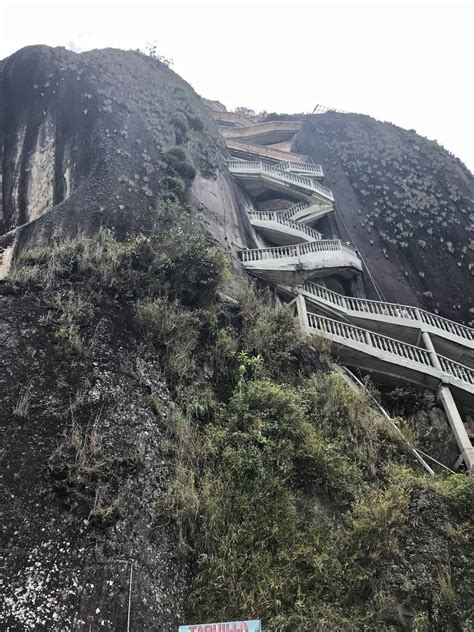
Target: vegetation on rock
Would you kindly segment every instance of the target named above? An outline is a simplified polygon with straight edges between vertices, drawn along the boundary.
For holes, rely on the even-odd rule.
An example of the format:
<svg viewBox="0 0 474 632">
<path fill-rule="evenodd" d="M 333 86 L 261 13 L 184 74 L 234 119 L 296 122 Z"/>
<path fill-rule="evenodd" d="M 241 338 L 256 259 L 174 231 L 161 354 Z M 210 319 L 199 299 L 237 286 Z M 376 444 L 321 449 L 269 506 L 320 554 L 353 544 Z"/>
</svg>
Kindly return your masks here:
<svg viewBox="0 0 474 632">
<path fill-rule="evenodd" d="M 208 245 L 193 226 L 185 208 L 170 200 L 157 216 L 155 235 L 118 243 L 109 230 L 24 254 L 8 282 L 13 292 L 40 291 L 57 343 L 72 354 L 86 354 L 94 338 L 92 322 L 109 301 L 119 302 L 130 314 L 129 324 L 151 353 L 156 354 L 176 403 L 171 412 L 152 396 L 147 400 L 165 437 L 163 446 L 171 467 L 167 490 L 155 504 L 155 521 L 170 516 L 181 532 L 182 546 L 192 563 L 193 575 L 187 599 L 189 620 L 232 619 L 259 616 L 272 631 L 291 631 L 307 625 L 319 630 L 467 630 L 466 566 L 469 504 L 473 489 L 471 480 L 456 475 L 434 483 L 418 473 L 408 448 L 371 407 L 364 394 L 348 383 L 343 375 L 331 369 L 312 341 L 302 339 L 289 309 L 274 310 L 261 302 L 251 289 L 242 289 L 236 305 L 225 301 L 219 293 L 226 279 L 225 259 L 219 250 Z M 114 454 L 103 445 L 93 426 L 75 424 L 49 461 L 54 484 L 59 493 L 74 497 L 73 506 L 89 505 L 89 519 L 106 528 L 120 515 L 119 481 L 141 466 L 140 446 L 128 453 Z"/>
</svg>

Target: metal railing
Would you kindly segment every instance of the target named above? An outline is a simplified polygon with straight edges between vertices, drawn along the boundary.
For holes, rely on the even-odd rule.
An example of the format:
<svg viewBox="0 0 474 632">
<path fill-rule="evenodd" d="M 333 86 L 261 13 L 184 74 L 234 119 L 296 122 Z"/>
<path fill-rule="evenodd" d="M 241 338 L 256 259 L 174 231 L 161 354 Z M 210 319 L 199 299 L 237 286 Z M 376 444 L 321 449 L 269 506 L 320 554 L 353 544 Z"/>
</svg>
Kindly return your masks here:
<svg viewBox="0 0 474 632">
<path fill-rule="evenodd" d="M 227 162 L 230 173 L 247 173 L 251 172 L 264 173 L 284 181 L 301 187 L 318 194 L 334 202 L 333 194 L 330 189 L 308 178 L 292 173 L 280 168 L 280 165 L 269 165 L 261 161 L 240 161 L 232 160 Z"/>
<path fill-rule="evenodd" d="M 321 240 L 323 236 L 319 232 L 303 224 L 284 217 L 283 214 L 273 211 L 269 212 L 263 211 L 249 211 L 248 215 L 251 220 L 266 221 L 272 221 L 277 222 L 285 226 L 287 226 L 304 233 L 315 240 Z"/>
<path fill-rule="evenodd" d="M 330 290 L 314 283 L 306 282 L 303 287 L 305 291 L 313 296 L 338 307 L 346 311 L 351 311 L 360 315 L 369 314 L 384 317 L 391 317 L 413 321 L 430 325 L 430 326 L 455 335 L 467 341 L 474 341 L 474 329 L 439 316 L 419 308 L 400 304 L 383 302 L 351 297 L 344 296 Z"/>
<path fill-rule="evenodd" d="M 246 262 L 273 259 L 277 259 L 289 257 L 296 257 L 312 253 L 332 251 L 346 251 L 353 255 L 357 255 L 357 251 L 353 248 L 340 240 L 316 240 L 301 244 L 285 246 L 281 246 L 268 248 L 252 249 L 240 251 L 240 255 L 242 262 Z"/>
<path fill-rule="evenodd" d="M 433 369 L 440 371 L 432 362 L 430 352 L 425 349 L 360 328 L 355 326 L 307 312 L 308 323 L 310 328 L 350 341 L 360 343 L 405 359 L 409 361 Z M 436 354 L 443 373 L 474 386 L 474 370 L 443 356 Z"/>
</svg>

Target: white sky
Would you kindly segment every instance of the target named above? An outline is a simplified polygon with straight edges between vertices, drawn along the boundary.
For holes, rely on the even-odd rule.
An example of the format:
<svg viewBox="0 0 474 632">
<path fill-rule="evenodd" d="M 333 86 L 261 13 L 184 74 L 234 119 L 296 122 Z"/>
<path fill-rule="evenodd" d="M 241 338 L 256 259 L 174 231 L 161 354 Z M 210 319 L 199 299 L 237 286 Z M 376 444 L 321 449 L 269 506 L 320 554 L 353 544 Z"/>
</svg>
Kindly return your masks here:
<svg viewBox="0 0 474 632">
<path fill-rule="evenodd" d="M 52 1 L 0 0 L 0 59 L 26 45 L 35 44 L 61 45 L 79 50 L 111 46 L 125 49 L 144 48 L 147 42 L 158 41 L 160 51 L 175 60 L 173 68 L 203 96 L 221 101 L 230 109 L 242 104 L 258 111 L 309 112 L 317 103 L 371 115 L 417 131 L 428 138 L 435 139 L 474 169 L 473 87 L 474 67 L 473 27 L 473 6 L 471 2 L 389 1 L 380 0 L 366 2 L 333 0 L 327 3 L 318 0 L 276 2 L 243 0 L 236 2 L 222 0 L 211 2 L 145 0 L 119 3 L 112 0 Z"/>
</svg>

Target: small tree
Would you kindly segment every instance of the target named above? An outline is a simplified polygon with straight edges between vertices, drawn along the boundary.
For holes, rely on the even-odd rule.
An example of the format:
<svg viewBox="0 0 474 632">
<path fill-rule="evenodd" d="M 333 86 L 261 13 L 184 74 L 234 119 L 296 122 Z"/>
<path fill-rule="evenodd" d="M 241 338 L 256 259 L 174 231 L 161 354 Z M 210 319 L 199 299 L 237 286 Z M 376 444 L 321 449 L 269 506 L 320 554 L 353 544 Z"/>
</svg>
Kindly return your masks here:
<svg viewBox="0 0 474 632">
<path fill-rule="evenodd" d="M 155 42 L 150 42 L 146 44 L 144 51 L 139 51 L 159 61 L 165 65 L 169 67 L 173 65 L 174 60 L 160 53 L 158 46 L 158 41 L 153 41 Z"/>
<path fill-rule="evenodd" d="M 249 108 L 242 106 L 235 108 L 235 112 L 244 116 L 248 117 L 252 117 L 256 115 L 255 111 Z"/>
</svg>

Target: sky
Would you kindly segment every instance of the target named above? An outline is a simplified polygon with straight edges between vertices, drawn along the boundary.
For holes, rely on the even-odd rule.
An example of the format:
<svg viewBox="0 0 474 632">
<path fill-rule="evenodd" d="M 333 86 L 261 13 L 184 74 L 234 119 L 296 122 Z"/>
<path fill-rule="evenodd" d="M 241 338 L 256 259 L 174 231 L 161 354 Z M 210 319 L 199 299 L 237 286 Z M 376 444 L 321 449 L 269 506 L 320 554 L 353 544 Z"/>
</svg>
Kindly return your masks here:
<svg viewBox="0 0 474 632">
<path fill-rule="evenodd" d="M 174 60 L 173 68 L 204 97 L 220 100 L 229 109 L 244 105 L 256 111 L 311 112 L 317 104 L 370 115 L 380 120 L 389 121 L 437 141 L 474 169 L 474 84 L 473 2 L 440 2 L 400 0 L 394 2 L 379 0 L 362 2 L 352 0 L 273 2 L 266 0 L 173 1 L 145 0 L 118 2 L 112 0 L 52 1 L 0 0 L 0 60 L 26 45 L 43 44 L 66 47 L 78 52 L 95 48 L 144 49 L 148 42 L 157 42 L 161 53 Z"/>
</svg>

